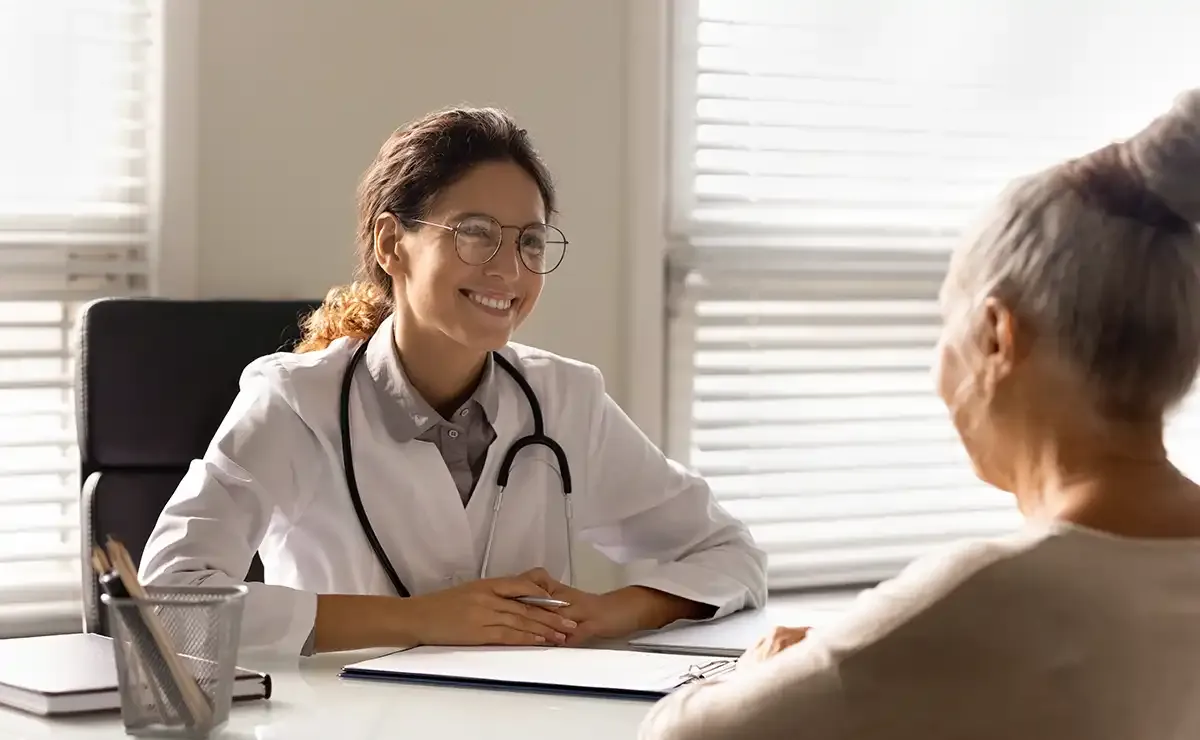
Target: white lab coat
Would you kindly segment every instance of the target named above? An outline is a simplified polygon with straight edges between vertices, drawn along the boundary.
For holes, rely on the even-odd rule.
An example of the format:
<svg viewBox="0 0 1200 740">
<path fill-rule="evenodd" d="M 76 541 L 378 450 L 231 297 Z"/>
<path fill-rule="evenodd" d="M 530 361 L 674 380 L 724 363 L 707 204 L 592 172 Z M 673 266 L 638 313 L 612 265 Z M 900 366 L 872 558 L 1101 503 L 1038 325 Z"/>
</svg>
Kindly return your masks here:
<svg viewBox="0 0 1200 740">
<path fill-rule="evenodd" d="M 264 563 L 265 583 L 250 583 L 242 634 L 242 646 L 299 655 L 314 626 L 318 593 L 395 594 L 358 521 L 344 480 L 338 412 L 342 375 L 359 341 L 343 339 L 316 353 L 277 353 L 252 362 L 242 374 L 241 389 L 202 459 L 194 462 L 166 506 L 145 549 L 140 568 L 143 580 L 156 585 L 241 583 L 256 550 Z M 501 352 L 521 370 L 541 401 L 547 432 L 564 448 L 573 477 L 574 537 L 619 562 L 630 563 L 630 583 L 655 588 L 717 607 L 715 617 L 766 602 L 765 558 L 744 527 L 715 502 L 705 481 L 663 456 L 606 393 L 600 372 L 592 366 L 512 343 Z M 374 336 L 356 372 L 351 397 L 351 429 L 355 466 L 362 503 L 395 570 L 414 596 L 478 577 L 495 497 L 497 468 L 512 440 L 532 431 L 532 413 L 518 386 L 498 367 L 495 439 L 472 497 L 465 507 L 436 446 L 416 439 L 399 445 L 387 432 L 388 397 L 403 378 L 392 345 L 390 319 Z M 520 452 L 514 465 L 497 527 L 487 576 L 512 575 L 539 566 L 565 581 L 567 568 L 564 510 L 560 481 L 549 452 L 538 445 Z"/>
</svg>

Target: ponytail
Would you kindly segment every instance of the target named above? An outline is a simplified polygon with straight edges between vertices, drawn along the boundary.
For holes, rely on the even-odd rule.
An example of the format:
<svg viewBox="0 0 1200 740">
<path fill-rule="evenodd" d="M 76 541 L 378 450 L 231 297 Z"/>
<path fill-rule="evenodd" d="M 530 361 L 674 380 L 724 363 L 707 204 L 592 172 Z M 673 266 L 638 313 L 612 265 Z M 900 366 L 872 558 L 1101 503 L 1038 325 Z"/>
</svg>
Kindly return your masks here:
<svg viewBox="0 0 1200 740">
<path fill-rule="evenodd" d="M 321 305 L 302 322 L 303 336 L 293 351 L 299 353 L 323 350 L 338 338 L 367 339 L 378 329 L 392 309 L 392 299 L 383 289 L 369 282 L 354 282 L 348 285 L 335 287 L 329 291 Z"/>
</svg>

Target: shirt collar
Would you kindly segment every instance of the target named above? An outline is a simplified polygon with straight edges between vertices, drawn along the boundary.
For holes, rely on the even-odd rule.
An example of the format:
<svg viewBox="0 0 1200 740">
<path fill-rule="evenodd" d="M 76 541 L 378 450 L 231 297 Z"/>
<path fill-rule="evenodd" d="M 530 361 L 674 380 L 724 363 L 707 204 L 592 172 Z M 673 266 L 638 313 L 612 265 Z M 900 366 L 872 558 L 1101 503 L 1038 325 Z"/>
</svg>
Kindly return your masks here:
<svg viewBox="0 0 1200 740">
<path fill-rule="evenodd" d="M 381 407 L 386 408 L 396 402 L 405 413 L 399 415 L 385 414 L 390 431 L 401 442 L 410 441 L 433 426 L 446 422 L 411 385 L 399 359 L 393 338 L 395 320 L 389 315 L 370 339 L 364 358 L 364 362 L 380 395 Z M 483 410 L 489 422 L 495 424 L 499 402 L 495 379 L 495 362 L 489 352 L 480 382 L 471 396 L 460 408 L 478 404 Z"/>
</svg>

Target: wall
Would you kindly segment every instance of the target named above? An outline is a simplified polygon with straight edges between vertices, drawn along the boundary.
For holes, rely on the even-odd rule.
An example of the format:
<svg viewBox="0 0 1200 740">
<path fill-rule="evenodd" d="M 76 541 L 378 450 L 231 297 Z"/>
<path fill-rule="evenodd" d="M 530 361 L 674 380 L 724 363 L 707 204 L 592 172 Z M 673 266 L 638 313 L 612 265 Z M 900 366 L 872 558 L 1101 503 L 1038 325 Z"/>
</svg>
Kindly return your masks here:
<svg viewBox="0 0 1200 740">
<path fill-rule="evenodd" d="M 538 308 L 517 339 L 596 364 L 607 377 L 610 393 L 657 439 L 658 352 L 654 315 L 645 326 L 629 312 L 655 308 L 657 277 L 644 275 L 647 224 L 656 224 L 657 207 L 637 203 L 636 188 L 658 175 L 644 126 L 639 126 L 627 144 L 631 107 L 661 107 L 656 86 L 644 82 L 656 69 L 631 70 L 626 60 L 630 38 L 642 38 L 633 58 L 646 61 L 647 8 L 661 9 L 659 0 L 440 0 L 433 2 L 386 0 L 206 0 L 169 6 L 166 110 L 171 124 L 166 131 L 166 231 L 173 235 L 163 252 L 167 295 L 276 298 L 315 297 L 352 275 L 355 182 L 392 129 L 430 110 L 454 103 L 493 104 L 507 108 L 529 129 L 554 172 L 560 191 L 561 225 L 572 244 L 565 263 L 550 277 Z M 628 170 L 631 155 L 638 157 L 646 178 Z M 632 302 L 627 285 L 648 285 Z M 629 244 L 641 250 L 635 263 Z M 630 233 L 640 222 L 643 235 Z"/>
<path fill-rule="evenodd" d="M 405 2 L 392 0 L 205 0 L 198 4 L 198 295 L 205 297 L 301 297 L 322 295 L 329 286 L 350 278 L 355 184 L 382 141 L 395 127 L 430 110 L 453 103 L 494 104 L 507 108 L 530 130 L 554 172 L 561 191 L 562 227 L 572 242 L 567 261 L 549 279 L 543 300 L 518 339 L 597 364 L 605 372 L 619 401 L 626 391 L 622 356 L 623 250 L 624 3 L 538 0 Z"/>
</svg>

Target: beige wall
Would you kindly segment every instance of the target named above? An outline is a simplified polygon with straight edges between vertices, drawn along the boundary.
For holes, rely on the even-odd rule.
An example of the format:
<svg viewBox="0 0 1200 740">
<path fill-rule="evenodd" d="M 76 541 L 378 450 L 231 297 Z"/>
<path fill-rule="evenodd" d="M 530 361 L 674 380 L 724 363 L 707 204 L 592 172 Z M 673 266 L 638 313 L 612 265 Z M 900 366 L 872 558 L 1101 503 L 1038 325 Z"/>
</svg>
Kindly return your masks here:
<svg viewBox="0 0 1200 740">
<path fill-rule="evenodd" d="M 540 305 L 517 339 L 596 364 L 605 373 L 611 394 L 656 438 L 657 276 L 637 273 L 629 256 L 645 261 L 646 229 L 657 223 L 658 204 L 646 204 L 628 184 L 653 186 L 661 167 L 651 159 L 657 142 L 640 122 L 629 134 L 632 109 L 662 106 L 655 87 L 644 82 L 655 71 L 645 43 L 647 11 L 661 0 L 195 0 L 172 0 L 168 24 L 165 231 L 162 292 L 179 296 L 274 298 L 317 297 L 352 274 L 355 182 L 385 137 L 397 126 L 432 109 L 456 103 L 491 104 L 508 108 L 531 132 L 554 173 L 560 190 L 561 224 L 572 244 L 566 261 L 549 279 Z M 592 580 L 605 576 L 599 563 L 587 570 Z M 631 321 L 649 305 L 648 324 Z M 631 69 L 629 58 L 648 69 Z"/>
</svg>

